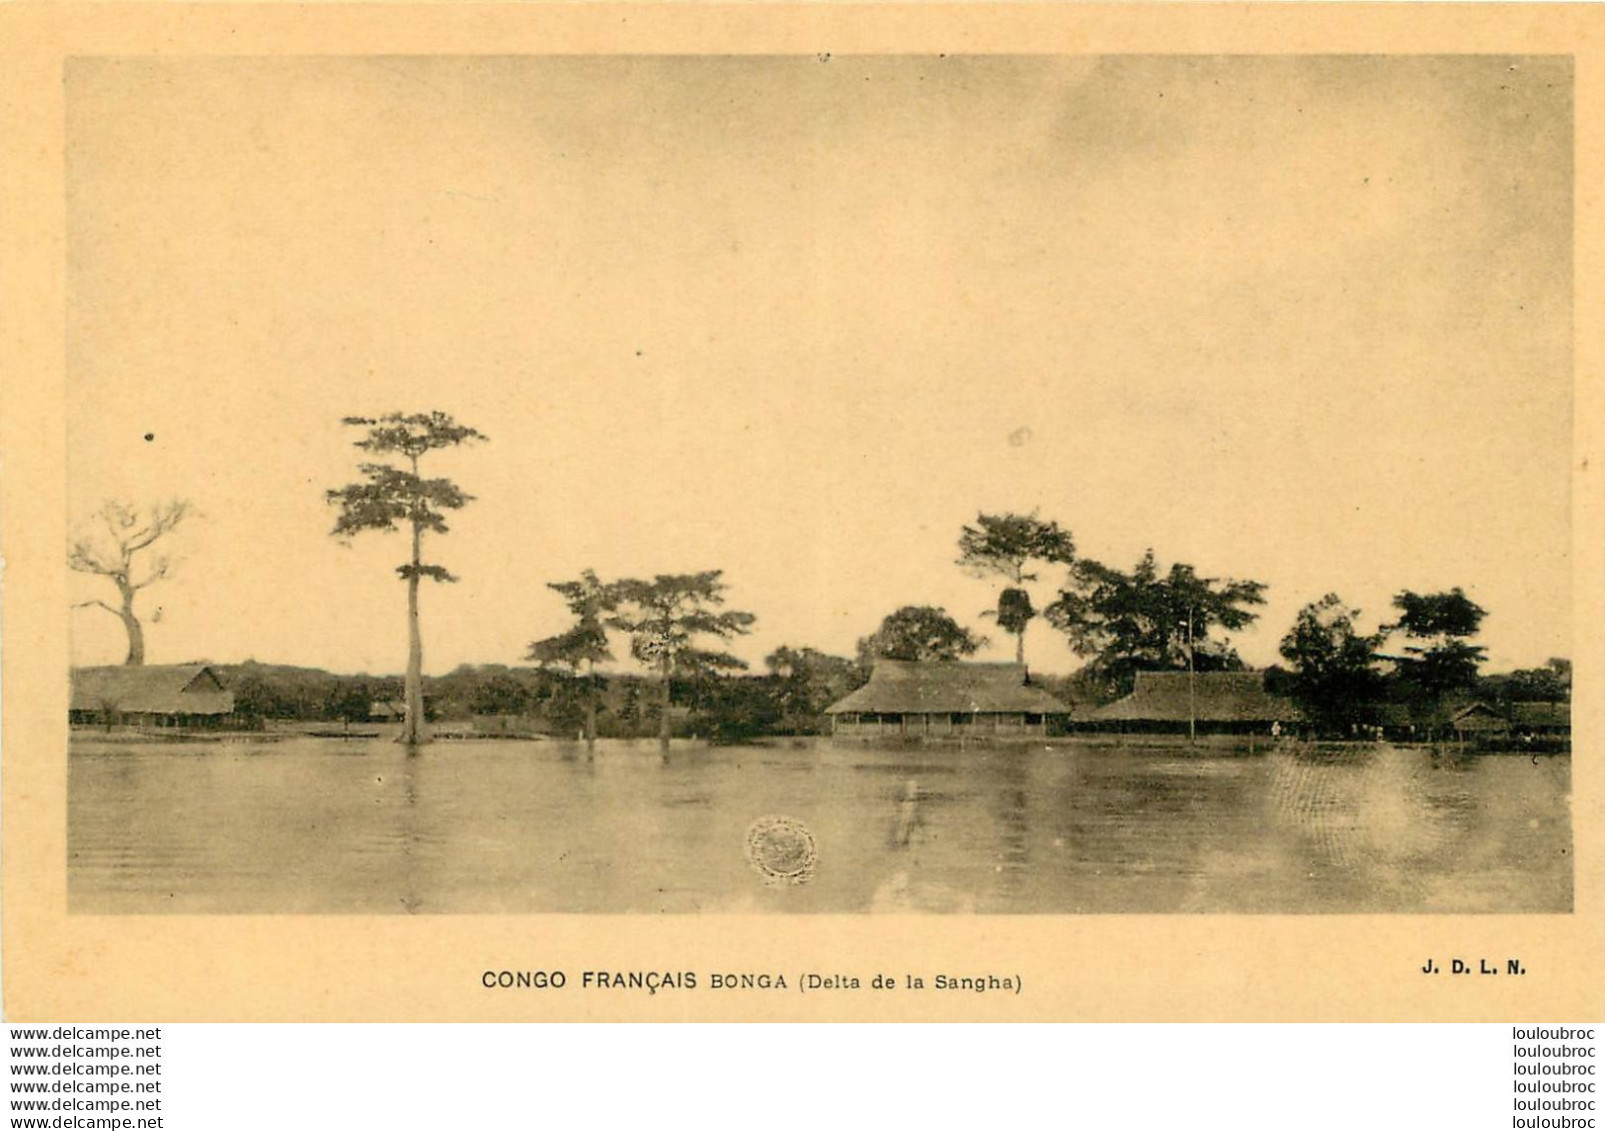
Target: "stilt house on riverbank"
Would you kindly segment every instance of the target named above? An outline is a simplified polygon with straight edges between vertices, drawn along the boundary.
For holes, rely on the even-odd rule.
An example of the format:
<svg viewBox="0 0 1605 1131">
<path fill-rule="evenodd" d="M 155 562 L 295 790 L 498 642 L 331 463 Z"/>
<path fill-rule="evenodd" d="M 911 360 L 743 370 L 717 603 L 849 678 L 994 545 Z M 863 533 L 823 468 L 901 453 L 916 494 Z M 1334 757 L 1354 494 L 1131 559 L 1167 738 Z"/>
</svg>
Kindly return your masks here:
<svg viewBox="0 0 1605 1131">
<path fill-rule="evenodd" d="M 954 661 L 900 661 L 877 660 L 868 683 L 826 709 L 835 736 L 866 739 L 1023 738 L 1043 736 L 1062 727 L 1069 708 L 1041 688 L 1030 683 L 1026 666 L 1014 663 L 978 663 Z"/>
<path fill-rule="evenodd" d="M 85 667 L 72 670 L 69 723 L 81 725 L 128 726 L 171 728 L 219 728 L 231 723 L 235 699 L 212 668 L 204 664 Z"/>
<path fill-rule="evenodd" d="M 1133 693 L 1089 712 L 1082 720 L 1099 730 L 1135 733 L 1186 733 L 1193 724 L 1199 734 L 1268 734 L 1274 726 L 1283 729 L 1303 722 L 1303 714 L 1291 700 L 1266 691 L 1263 672 L 1137 672 Z"/>
</svg>

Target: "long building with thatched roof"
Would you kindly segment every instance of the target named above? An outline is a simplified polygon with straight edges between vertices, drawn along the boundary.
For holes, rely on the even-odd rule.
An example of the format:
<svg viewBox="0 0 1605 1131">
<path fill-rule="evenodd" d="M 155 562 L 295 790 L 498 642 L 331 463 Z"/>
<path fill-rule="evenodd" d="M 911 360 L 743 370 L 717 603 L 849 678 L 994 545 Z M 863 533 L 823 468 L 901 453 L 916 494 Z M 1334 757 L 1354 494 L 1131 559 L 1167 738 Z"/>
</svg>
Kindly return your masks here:
<svg viewBox="0 0 1605 1131">
<path fill-rule="evenodd" d="M 1193 723 L 1200 733 L 1255 733 L 1296 724 L 1304 717 L 1293 701 L 1266 691 L 1263 672 L 1137 672 L 1133 693 L 1093 710 L 1080 720 L 1101 728 L 1145 732 L 1185 732 Z"/>
<path fill-rule="evenodd" d="M 1559 736 L 1569 736 L 1571 732 L 1571 704 L 1567 702 L 1514 702 L 1507 708 L 1512 730 L 1519 734 Z"/>
<path fill-rule="evenodd" d="M 76 724 L 175 727 L 212 727 L 226 725 L 234 709 L 234 697 L 213 669 L 206 664 L 86 667 L 72 670 L 69 721 Z"/>
<path fill-rule="evenodd" d="M 1475 701 L 1457 708 L 1450 717 L 1449 724 L 1460 738 L 1494 739 L 1514 736 L 1539 737 L 1570 737 L 1570 703 L 1522 702 L 1494 705 L 1481 701 Z"/>
<path fill-rule="evenodd" d="M 1044 735 L 1068 715 L 1068 707 L 1041 688 L 1031 684 L 1025 665 L 1014 663 L 980 663 L 953 661 L 900 661 L 877 660 L 868 683 L 826 709 L 835 736 L 854 738 L 896 738 L 1027 737 Z"/>
</svg>

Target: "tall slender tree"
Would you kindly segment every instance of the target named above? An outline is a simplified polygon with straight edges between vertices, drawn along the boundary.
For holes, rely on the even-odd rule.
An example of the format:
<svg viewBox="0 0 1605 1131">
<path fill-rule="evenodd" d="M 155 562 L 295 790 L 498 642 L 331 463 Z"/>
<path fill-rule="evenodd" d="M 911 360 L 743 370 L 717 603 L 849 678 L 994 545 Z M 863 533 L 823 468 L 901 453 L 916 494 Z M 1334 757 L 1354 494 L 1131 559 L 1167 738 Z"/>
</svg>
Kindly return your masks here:
<svg viewBox="0 0 1605 1131">
<path fill-rule="evenodd" d="M 163 553 L 144 554 L 178 526 L 191 511 L 188 501 L 175 500 L 141 509 L 125 502 L 107 501 L 96 514 L 99 528 L 76 539 L 69 548 L 68 565 L 73 571 L 106 577 L 114 583 L 121 601 L 115 607 L 97 598 L 77 603 L 74 607 L 99 607 L 121 618 L 129 642 L 124 664 L 137 667 L 145 662 L 145 643 L 143 627 L 134 607 L 138 592 L 170 576 L 173 561 Z"/>
<path fill-rule="evenodd" d="M 422 642 L 419 620 L 419 581 L 426 577 L 441 583 L 457 580 L 444 566 L 424 562 L 422 552 L 424 533 L 447 534 L 446 514 L 464 506 L 473 499 L 447 478 L 424 479 L 419 462 L 427 453 L 487 439 L 480 431 L 457 423 L 448 414 L 437 411 L 417 414 L 392 413 L 378 417 L 346 417 L 343 424 L 364 429 L 363 437 L 353 442 L 356 447 L 377 457 L 395 457 L 401 462 L 361 462 L 362 481 L 326 491 L 326 500 L 340 509 L 332 534 L 342 540 L 368 530 L 392 532 L 405 528 L 411 536 L 411 557 L 396 570 L 407 586 L 408 656 L 404 693 L 406 710 L 400 741 L 414 747 L 427 740 L 423 727 Z"/>
<path fill-rule="evenodd" d="M 756 619 L 751 613 L 721 609 L 728 586 L 721 581 L 722 571 L 716 570 L 691 574 L 657 575 L 651 580 L 625 579 L 612 586 L 620 609 L 607 618 L 608 624 L 630 634 L 632 657 L 657 669 L 660 677 L 659 743 L 666 758 L 669 747 L 673 680 L 676 676 L 698 678 L 713 672 L 746 668 L 746 664 L 729 653 L 698 648 L 695 641 L 700 635 L 725 639 L 749 633 Z"/>
<path fill-rule="evenodd" d="M 565 632 L 531 643 L 526 658 L 543 666 L 566 668 L 573 679 L 583 681 L 585 709 L 584 734 L 588 753 L 594 753 L 599 693 L 595 665 L 612 660 L 604 619 L 617 610 L 618 600 L 613 587 L 600 581 L 594 571 L 586 569 L 578 580 L 548 583 L 548 587 L 560 594 L 576 620 Z"/>
<path fill-rule="evenodd" d="M 1447 592 L 1420 594 L 1405 589 L 1395 596 L 1392 604 L 1401 613 L 1398 621 L 1385 627 L 1386 633 L 1401 633 L 1407 642 L 1402 649 L 1403 655 L 1396 657 L 1397 674 L 1408 697 L 1419 703 L 1441 703 L 1448 697 L 1474 693 L 1479 670 L 1486 657 L 1485 647 L 1468 643 L 1478 632 L 1487 612 L 1470 599 L 1458 586 Z"/>
<path fill-rule="evenodd" d="M 1038 615 L 1025 583 L 1038 580 L 1038 575 L 1027 568 L 1033 563 L 1069 565 L 1074 561 L 1075 547 L 1071 534 L 1061 529 L 1056 522 L 1041 520 L 1034 515 L 1005 514 L 991 515 L 981 513 L 974 526 L 963 526 L 959 541 L 960 556 L 957 563 L 977 576 L 999 576 L 1007 583 L 1000 593 L 996 609 L 986 615 L 995 617 L 1000 627 L 1016 637 L 1016 662 L 1024 663 L 1024 635 L 1029 623 Z"/>
</svg>

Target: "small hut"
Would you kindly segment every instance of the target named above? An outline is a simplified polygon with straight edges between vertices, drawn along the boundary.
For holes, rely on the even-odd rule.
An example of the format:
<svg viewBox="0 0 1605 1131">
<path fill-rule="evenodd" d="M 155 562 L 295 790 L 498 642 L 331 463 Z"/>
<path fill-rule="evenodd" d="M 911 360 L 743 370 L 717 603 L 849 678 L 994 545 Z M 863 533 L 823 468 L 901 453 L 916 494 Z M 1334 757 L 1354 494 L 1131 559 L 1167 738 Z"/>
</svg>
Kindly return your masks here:
<svg viewBox="0 0 1605 1131">
<path fill-rule="evenodd" d="M 85 667 L 72 670 L 69 723 L 81 725 L 127 725 L 147 727 L 214 728 L 228 725 L 234 708 L 234 697 L 211 667 L 204 664 Z"/>
<path fill-rule="evenodd" d="M 405 718 L 406 710 L 405 703 L 398 700 L 387 699 L 373 701 L 368 708 L 368 721 L 373 722 L 385 723 L 400 722 Z"/>
<path fill-rule="evenodd" d="M 1133 693 L 1089 712 L 1085 720 L 1098 728 L 1140 733 L 1186 733 L 1192 725 L 1201 734 L 1265 734 L 1303 721 L 1302 711 L 1289 699 L 1271 693 L 1265 689 L 1265 673 L 1256 671 L 1188 673 L 1184 672 L 1137 672 Z"/>
<path fill-rule="evenodd" d="M 920 739 L 1041 737 L 1067 717 L 1068 709 L 1059 700 L 1031 683 L 1025 665 L 1014 663 L 978 663 L 954 661 L 900 661 L 877 660 L 869 682 L 825 710 L 832 722 L 832 734 L 838 737 Z"/>
<path fill-rule="evenodd" d="M 1450 724 L 1458 740 L 1463 741 L 1470 739 L 1484 742 L 1509 736 L 1510 720 L 1495 708 L 1481 701 L 1474 701 L 1455 710 L 1450 719 Z"/>
</svg>

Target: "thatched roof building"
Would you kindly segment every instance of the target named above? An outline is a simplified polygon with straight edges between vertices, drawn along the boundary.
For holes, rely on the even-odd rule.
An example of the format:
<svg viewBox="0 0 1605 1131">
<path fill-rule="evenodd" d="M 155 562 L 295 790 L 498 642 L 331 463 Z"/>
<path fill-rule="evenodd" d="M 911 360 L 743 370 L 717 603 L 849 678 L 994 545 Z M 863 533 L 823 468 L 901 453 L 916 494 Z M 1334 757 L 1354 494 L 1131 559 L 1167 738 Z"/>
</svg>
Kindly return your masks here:
<svg viewBox="0 0 1605 1131">
<path fill-rule="evenodd" d="M 1509 731 L 1509 720 L 1493 707 L 1486 703 L 1475 701 L 1460 707 L 1453 712 L 1449 723 L 1457 734 L 1485 735 L 1502 734 Z"/>
<path fill-rule="evenodd" d="M 1242 732 L 1301 722 L 1303 714 L 1291 700 L 1268 692 L 1264 686 L 1265 672 L 1138 672 L 1132 694 L 1087 713 L 1085 722 L 1139 730 L 1185 730 L 1193 720 L 1200 728 L 1220 732 Z"/>
<path fill-rule="evenodd" d="M 211 666 L 203 664 L 86 667 L 72 670 L 69 720 L 80 723 L 124 723 L 164 726 L 216 725 L 234 711 L 234 697 Z"/>
<path fill-rule="evenodd" d="M 1509 705 L 1509 715 L 1512 728 L 1519 732 L 1537 734 L 1569 734 L 1571 730 L 1571 704 L 1566 702 L 1516 702 Z"/>
<path fill-rule="evenodd" d="M 1026 666 L 1013 663 L 977 663 L 954 661 L 912 661 L 878 660 L 868 683 L 826 709 L 834 734 L 850 737 L 944 737 L 1028 735 L 1045 734 L 1049 719 L 1068 715 L 1067 706 L 1030 681 Z"/>
<path fill-rule="evenodd" d="M 1457 734 L 1487 737 L 1510 733 L 1534 735 L 1568 735 L 1571 728 L 1570 703 L 1514 702 L 1500 707 L 1481 701 L 1475 701 L 1456 710 L 1449 721 Z"/>
</svg>

